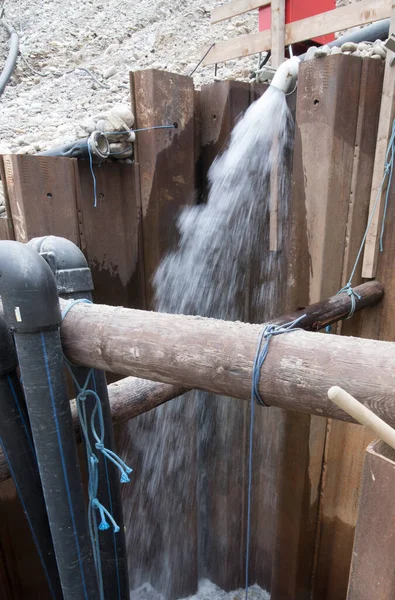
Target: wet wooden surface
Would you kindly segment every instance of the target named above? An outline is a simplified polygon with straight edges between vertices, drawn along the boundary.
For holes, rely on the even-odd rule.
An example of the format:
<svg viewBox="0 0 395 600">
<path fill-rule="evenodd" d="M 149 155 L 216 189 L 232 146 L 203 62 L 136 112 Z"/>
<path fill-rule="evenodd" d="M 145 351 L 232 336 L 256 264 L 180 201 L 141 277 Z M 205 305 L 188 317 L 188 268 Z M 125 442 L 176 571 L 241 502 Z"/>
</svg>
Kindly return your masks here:
<svg viewBox="0 0 395 600">
<path fill-rule="evenodd" d="M 358 520 L 356 528 L 352 562 L 347 600 L 392 600 L 395 596 L 395 585 L 393 563 L 393 559 L 395 548 L 395 532 L 393 526 L 395 515 L 393 499 L 395 491 L 395 451 L 381 441 L 376 441 L 367 448 L 363 470 Z"/>
<path fill-rule="evenodd" d="M 352 554 L 355 527 L 358 511 L 358 501 L 365 448 L 372 439 L 372 434 L 362 427 L 333 421 L 328 423 L 322 478 L 319 526 L 314 587 L 314 591 L 316 599 L 333 600 L 344 599 L 347 593 L 349 570 Z M 347 222 L 346 237 L 341 285 L 345 285 L 351 273 L 368 219 L 369 205 L 380 104 L 381 90 L 383 75 L 383 62 L 362 59 L 361 79 L 357 127 L 354 148 L 354 156 Z M 338 331 L 345 335 L 377 338 L 375 313 L 381 311 L 387 301 L 386 296 L 375 309 L 368 309 L 339 325 Z M 355 287 L 361 280 L 362 259 L 356 270 L 353 282 Z M 387 277 L 384 283 L 386 295 L 393 286 L 392 280 Z M 389 256 L 382 255 L 382 260 L 391 260 Z"/>
</svg>

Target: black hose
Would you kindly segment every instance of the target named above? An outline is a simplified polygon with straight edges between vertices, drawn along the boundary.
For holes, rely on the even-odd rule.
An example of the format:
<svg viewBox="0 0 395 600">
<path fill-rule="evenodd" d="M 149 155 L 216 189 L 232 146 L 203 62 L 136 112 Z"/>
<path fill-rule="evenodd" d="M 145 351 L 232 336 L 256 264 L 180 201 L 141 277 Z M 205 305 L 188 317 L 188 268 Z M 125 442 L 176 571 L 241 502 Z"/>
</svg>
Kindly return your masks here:
<svg viewBox="0 0 395 600">
<path fill-rule="evenodd" d="M 115 533 L 112 528 L 99 532 L 99 542 L 103 577 L 104 593 L 105 599 L 129 600 L 130 592 L 128 576 L 126 547 L 120 485 L 120 477 L 119 472 L 105 456 L 101 456 L 98 463 L 99 483 L 97 496 L 100 501 L 111 513 L 120 528 L 119 532 Z M 91 291 L 93 287 L 91 273 L 84 255 L 75 244 L 64 238 L 53 236 L 32 239 L 28 245 L 35 249 L 47 261 L 55 275 L 59 296 L 64 299 L 83 299 L 92 300 Z M 100 398 L 105 428 L 104 446 L 115 452 L 115 445 L 111 412 L 108 394 L 106 377 L 103 371 L 94 370 L 91 377 L 89 388 L 94 390 Z M 83 387 L 91 369 L 72 365 L 71 368 L 81 388 Z M 88 396 L 85 402 L 87 419 L 89 423 L 95 405 L 92 397 Z M 94 448 L 96 440 L 89 431 L 91 447 Z"/>
<path fill-rule="evenodd" d="M 88 529 L 85 503 L 72 420 L 66 385 L 59 329 L 61 317 L 55 281 L 49 266 L 34 250 L 18 242 L 2 241 L 0 245 L 0 292 L 3 302 L 4 316 L 8 325 L 13 330 L 40 474 L 63 592 L 64 600 L 90 600 L 100 597 Z"/>
<path fill-rule="evenodd" d="M 17 60 L 19 48 L 19 37 L 16 31 L 2 18 L 0 21 L 5 28 L 8 32 L 10 36 L 10 46 L 9 51 L 3 70 L 0 75 L 0 96 L 1 96 L 9 81 L 14 71 Z"/>
<path fill-rule="evenodd" d="M 62 600 L 63 598 L 48 519 L 27 411 L 22 389 L 16 370 L 17 364 L 16 350 L 10 333 L 2 316 L 0 316 L 0 444 L 14 481 L 15 486 L 43 567 L 45 576 L 52 596 L 55 600 Z"/>
</svg>

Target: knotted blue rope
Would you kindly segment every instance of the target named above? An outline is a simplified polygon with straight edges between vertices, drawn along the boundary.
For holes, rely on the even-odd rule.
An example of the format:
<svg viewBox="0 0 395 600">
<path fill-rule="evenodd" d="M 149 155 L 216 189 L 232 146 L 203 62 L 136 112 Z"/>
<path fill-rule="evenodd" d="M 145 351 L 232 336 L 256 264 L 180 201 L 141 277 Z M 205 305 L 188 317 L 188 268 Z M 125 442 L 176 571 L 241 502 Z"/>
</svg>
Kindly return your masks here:
<svg viewBox="0 0 395 600">
<path fill-rule="evenodd" d="M 351 308 L 347 319 L 351 318 L 355 312 L 356 304 L 356 298 L 360 299 L 360 296 L 352 289 L 352 282 L 364 248 L 369 230 L 383 191 L 385 184 L 387 184 L 385 198 L 380 237 L 380 253 L 384 248 L 383 243 L 387 211 L 395 159 L 395 118 L 392 125 L 392 130 L 386 153 L 384 171 L 382 179 L 376 198 L 369 216 L 367 224 L 353 267 L 347 283 L 338 293 L 348 293 L 351 303 Z"/>
<path fill-rule="evenodd" d="M 95 390 L 89 388 L 90 381 L 94 378 L 94 369 L 90 369 L 83 386 L 80 385 L 73 372 L 69 361 L 65 358 L 66 365 L 78 392 L 76 399 L 77 410 L 80 426 L 86 449 L 88 474 L 88 520 L 89 530 L 93 551 L 93 556 L 99 584 L 100 600 L 105 600 L 99 540 L 99 532 L 110 528 L 109 520 L 113 528 L 114 533 L 118 533 L 120 529 L 110 512 L 98 499 L 99 472 L 98 468 L 99 460 L 92 447 L 90 433 L 95 440 L 95 449 L 101 453 L 105 459 L 110 460 L 121 472 L 120 483 L 126 483 L 130 481 L 128 476 L 132 471 L 118 455 L 104 446 L 105 430 L 103 413 L 100 398 Z M 67 306 L 62 315 L 62 321 L 76 303 L 92 303 L 86 299 L 79 299 L 73 301 Z M 90 396 L 95 403 L 89 422 L 86 413 L 86 401 Z M 100 525 L 97 524 L 97 515 L 100 515 Z M 98 419 L 98 431 L 95 423 Z"/>
<path fill-rule="evenodd" d="M 248 467 L 248 486 L 247 509 L 246 557 L 245 562 L 246 590 L 245 598 L 248 600 L 249 578 L 249 560 L 251 531 L 251 507 L 252 485 L 253 447 L 253 434 L 255 411 L 255 402 L 261 406 L 268 406 L 262 398 L 259 392 L 259 383 L 263 364 L 268 354 L 270 342 L 272 337 L 297 330 L 296 326 L 307 316 L 303 315 L 298 318 L 283 325 L 268 324 L 262 331 L 259 337 L 253 366 L 252 379 L 250 410 L 249 444 Z"/>
</svg>

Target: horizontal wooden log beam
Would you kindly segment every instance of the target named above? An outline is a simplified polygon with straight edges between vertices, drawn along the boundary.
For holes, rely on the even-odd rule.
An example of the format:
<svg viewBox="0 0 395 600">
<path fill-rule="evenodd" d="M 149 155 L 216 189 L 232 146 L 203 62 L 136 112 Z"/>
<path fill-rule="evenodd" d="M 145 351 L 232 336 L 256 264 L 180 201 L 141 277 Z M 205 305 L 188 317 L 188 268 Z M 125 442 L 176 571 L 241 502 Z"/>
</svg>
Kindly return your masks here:
<svg viewBox="0 0 395 600">
<path fill-rule="evenodd" d="M 109 397 L 114 425 L 121 424 L 155 408 L 160 405 L 189 391 L 186 387 L 142 379 L 135 377 L 128 377 L 108 386 Z M 347 318 L 350 308 L 350 302 L 346 294 L 337 295 L 319 303 L 314 304 L 301 311 L 280 317 L 272 322 L 279 324 L 289 322 L 306 313 L 306 317 L 301 324 L 305 330 L 318 330 L 343 318 Z M 380 283 L 371 281 L 354 288 L 360 297 L 357 301 L 356 311 L 376 303 L 384 296 L 384 290 Z M 0 448 L 0 483 L 11 476 L 3 453 Z M 71 406 L 72 416 L 77 439 L 80 439 L 79 425 L 75 400 L 71 400 Z"/>
<path fill-rule="evenodd" d="M 361 0 L 360 2 L 342 7 L 290 23 L 285 26 L 285 45 L 292 44 L 342 30 L 388 18 L 391 13 L 392 0 L 382 0 L 375 5 L 369 0 Z M 213 64 L 265 51 L 271 49 L 271 32 L 268 30 L 216 43 L 203 62 L 203 65 Z"/>
<path fill-rule="evenodd" d="M 267 6 L 271 4 L 271 0 L 234 0 L 231 2 L 229 2 L 221 6 L 215 7 L 211 12 L 211 25 L 219 22 L 239 15 L 253 10 L 262 7 Z"/>
<path fill-rule="evenodd" d="M 77 304 L 68 314 L 60 328 L 65 352 L 72 362 L 117 373 L 145 378 L 246 400 L 250 398 L 252 371 L 256 347 L 262 326 L 180 315 L 172 315 L 105 306 Z M 327 391 L 333 384 L 346 388 L 386 421 L 395 424 L 395 344 L 361 339 L 296 331 L 272 339 L 269 353 L 262 370 L 259 389 L 262 396 L 269 405 L 348 421 L 352 419 L 327 399 Z M 69 304 L 62 300 L 62 309 Z"/>
</svg>

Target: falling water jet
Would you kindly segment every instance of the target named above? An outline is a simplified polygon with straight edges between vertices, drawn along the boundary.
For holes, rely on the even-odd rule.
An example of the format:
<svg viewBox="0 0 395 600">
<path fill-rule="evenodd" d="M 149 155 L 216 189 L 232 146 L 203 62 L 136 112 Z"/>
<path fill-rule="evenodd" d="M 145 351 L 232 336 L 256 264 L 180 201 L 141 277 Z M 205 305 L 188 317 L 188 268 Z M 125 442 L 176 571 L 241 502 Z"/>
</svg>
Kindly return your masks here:
<svg viewBox="0 0 395 600">
<path fill-rule="evenodd" d="M 270 87 L 261 98 L 251 105 L 233 129 L 228 147 L 214 162 L 209 172 L 209 190 L 207 204 L 184 208 L 178 219 L 179 247 L 164 258 L 154 277 L 156 308 L 161 311 L 244 321 L 251 319 L 250 306 L 264 307 L 264 319 L 274 318 L 281 283 L 286 274 L 285 254 L 269 252 L 269 227 L 270 177 L 275 164 L 278 172 L 279 212 L 281 219 L 280 236 L 284 235 L 288 211 L 289 187 L 289 166 L 293 140 L 293 121 L 284 95 L 294 88 L 299 60 L 293 58 L 279 68 Z M 132 557 L 130 568 L 134 583 L 131 598 L 141 600 L 156 593 L 166 599 L 171 597 L 171 575 L 182 571 L 183 557 L 196 549 L 185 533 L 185 525 L 196 501 L 198 505 L 199 580 L 208 576 L 204 557 L 211 540 L 203 532 L 207 531 L 210 499 L 205 489 L 209 476 L 205 458 L 210 451 L 209 444 L 214 428 L 216 448 L 224 449 L 217 456 L 227 476 L 234 466 L 225 464 L 230 441 L 229 435 L 240 427 L 239 405 L 233 401 L 217 403 L 213 414 L 214 399 L 207 394 L 194 392 L 187 401 L 180 399 L 157 409 L 146 416 L 143 424 L 145 435 L 134 437 L 130 453 L 138 453 L 141 458 L 140 470 L 143 493 L 136 489 L 136 495 L 156 506 L 147 514 L 146 502 L 137 501 L 130 513 L 128 554 Z M 196 414 L 198 425 L 198 458 L 192 432 L 196 426 Z M 162 549 L 161 555 L 149 560 L 155 546 Z M 124 442 L 124 456 L 129 461 L 127 432 Z M 167 484 L 170 478 L 177 486 L 171 490 Z M 225 538 L 221 543 L 225 547 L 233 541 Z M 192 467 L 199 461 L 198 476 Z M 198 493 L 195 497 L 196 477 Z M 241 521 L 241 515 L 234 516 Z"/>
</svg>

